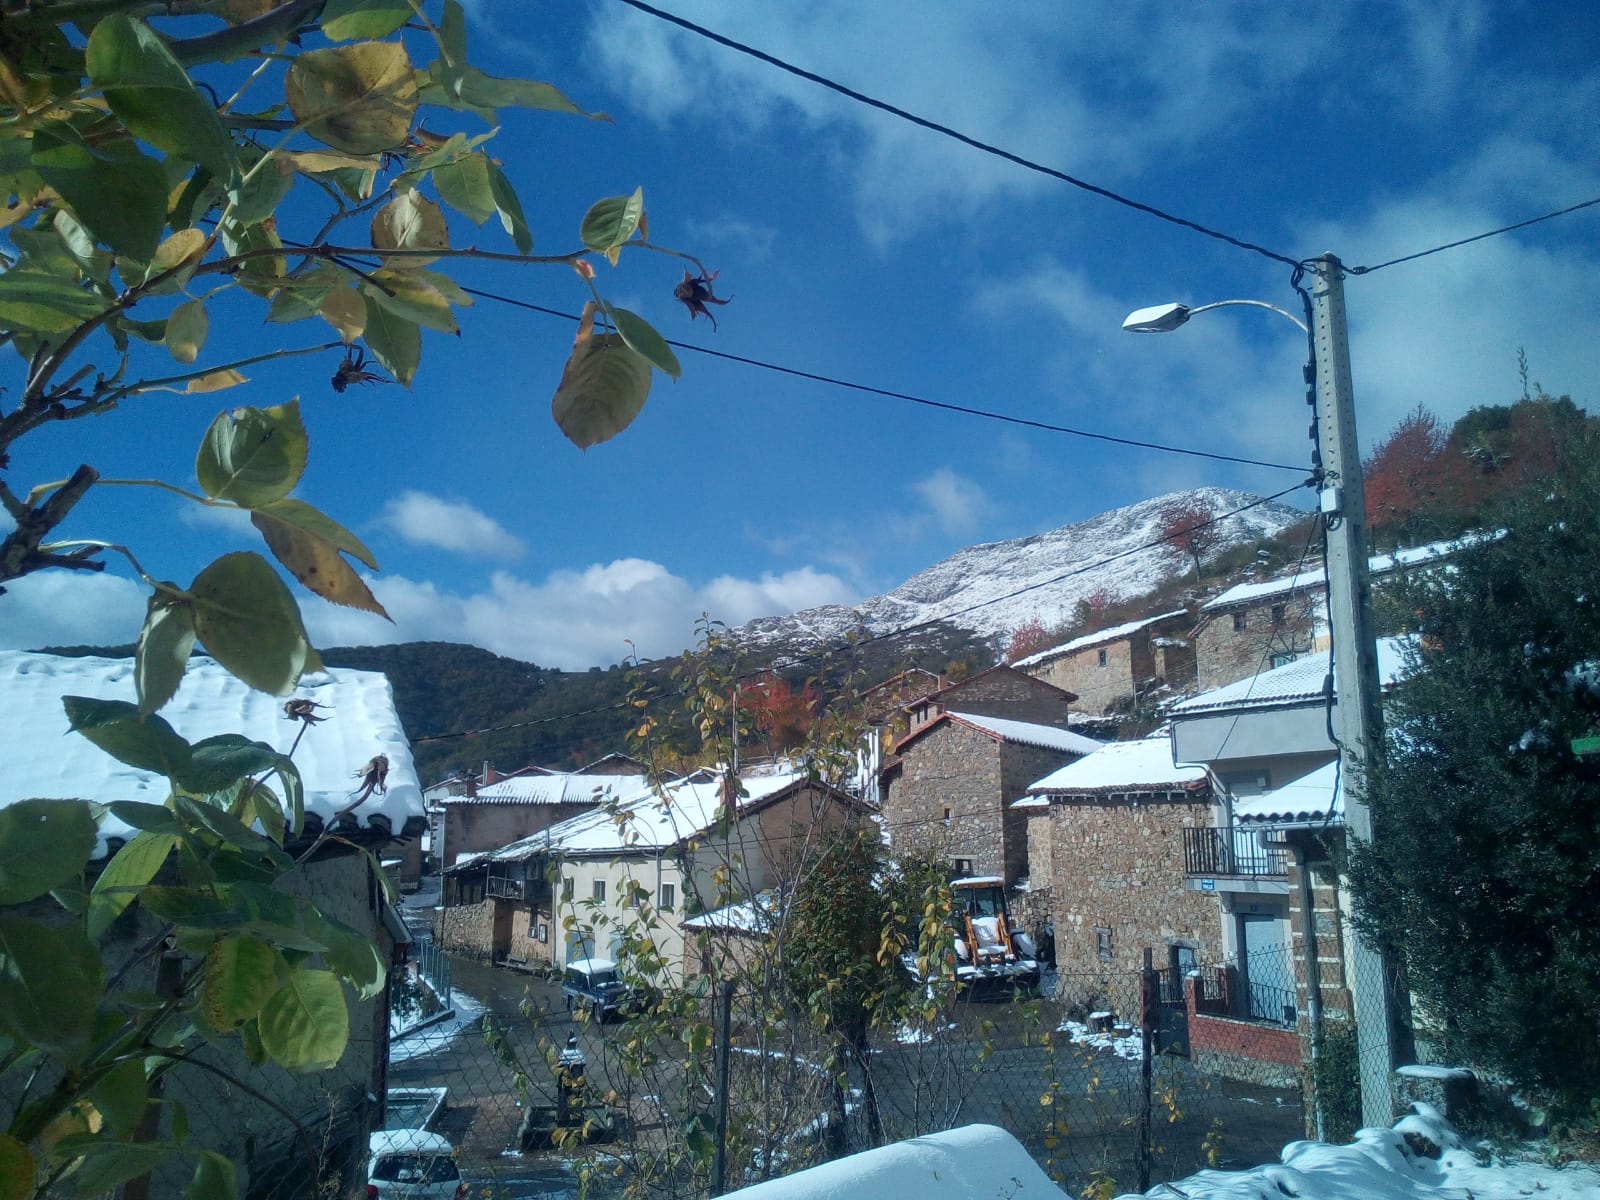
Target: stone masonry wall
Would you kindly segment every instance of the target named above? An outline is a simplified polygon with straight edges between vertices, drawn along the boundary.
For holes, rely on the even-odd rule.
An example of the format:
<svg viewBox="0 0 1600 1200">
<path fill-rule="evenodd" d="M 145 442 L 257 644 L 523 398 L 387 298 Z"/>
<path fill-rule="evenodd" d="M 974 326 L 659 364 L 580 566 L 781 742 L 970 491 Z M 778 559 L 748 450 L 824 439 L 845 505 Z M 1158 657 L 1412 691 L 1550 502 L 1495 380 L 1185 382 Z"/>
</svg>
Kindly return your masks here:
<svg viewBox="0 0 1600 1200">
<path fill-rule="evenodd" d="M 1307 655 L 1315 649 L 1316 616 L 1321 606 L 1321 593 L 1283 593 L 1255 605 L 1235 607 L 1209 614 L 1196 630 L 1194 637 L 1199 690 L 1204 692 L 1270 668 L 1273 654 Z M 1273 608 L 1283 605 L 1282 620 L 1274 620 Z M 1243 628 L 1235 628 L 1236 618 L 1243 620 Z"/>
<path fill-rule="evenodd" d="M 1001 747 L 992 737 L 948 720 L 906 747 L 903 762 L 883 801 L 883 814 L 892 845 L 943 855 L 950 860 L 971 859 L 973 873 L 1000 875 L 1004 869 L 1004 821 L 1001 803 Z M 951 812 L 948 821 L 943 817 L 946 807 Z"/>
<path fill-rule="evenodd" d="M 944 711 L 965 712 L 1062 727 L 1067 725 L 1068 700 L 1044 682 L 1020 671 L 1007 668 L 984 672 L 953 686 L 937 697 L 937 702 Z"/>
<path fill-rule="evenodd" d="M 1101 716 L 1117 702 L 1130 700 L 1134 694 L 1135 682 L 1140 679 L 1132 640 L 1123 638 L 1084 648 L 1050 661 L 1039 672 L 1039 678 L 1078 695 L 1074 706 L 1078 711 Z M 1105 665 L 1099 664 L 1099 656 L 1103 651 L 1106 656 Z M 1150 673 L 1147 667 L 1145 677 Z"/>
<path fill-rule="evenodd" d="M 1000 750 L 1001 768 L 1000 786 L 1003 803 L 1003 870 L 999 872 L 1010 886 L 1023 877 L 1031 877 L 1028 831 L 1028 810 L 1014 810 L 1011 803 L 1024 797 L 1029 786 L 1080 756 L 1062 751 L 1007 742 Z M 1042 886 L 1048 886 L 1048 880 L 1040 880 Z"/>
<path fill-rule="evenodd" d="M 540 804 L 455 801 L 447 805 L 443 851 L 447 856 L 445 866 L 453 865 L 460 854 L 500 849 L 513 842 L 596 807 L 591 801 L 578 804 Z"/>
<path fill-rule="evenodd" d="M 1053 800 L 1047 821 L 1033 820 L 1033 830 L 1048 830 L 1050 874 L 1048 884 L 1052 899 L 1058 969 L 1063 977 L 1120 977 L 1139 968 L 1145 946 L 1154 947 L 1158 964 L 1165 965 L 1165 947 L 1176 942 L 1194 946 L 1201 962 L 1219 957 L 1221 946 L 1216 897 L 1185 889 L 1181 829 L 1208 825 L 1211 808 L 1208 792 L 1176 803 L 1142 792 L 1137 802 L 1100 796 L 1075 797 L 1067 803 Z M 1097 930 L 1110 931 L 1110 958 L 1103 958 Z"/>
</svg>

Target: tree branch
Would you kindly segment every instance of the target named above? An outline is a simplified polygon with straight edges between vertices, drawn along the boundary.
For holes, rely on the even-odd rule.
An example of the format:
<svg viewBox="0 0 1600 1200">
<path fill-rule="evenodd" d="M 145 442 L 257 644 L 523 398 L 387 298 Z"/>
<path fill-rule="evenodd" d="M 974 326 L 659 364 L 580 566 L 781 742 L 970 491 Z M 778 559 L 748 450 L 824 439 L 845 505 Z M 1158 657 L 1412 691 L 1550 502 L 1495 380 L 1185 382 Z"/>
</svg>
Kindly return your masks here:
<svg viewBox="0 0 1600 1200">
<path fill-rule="evenodd" d="M 97 550 L 93 547 L 81 547 L 66 555 L 40 549 L 42 540 L 65 519 L 70 511 L 99 477 L 95 469 L 85 464 L 80 466 L 64 484 L 40 504 L 13 514 L 16 526 L 0 545 L 0 581 L 18 578 L 49 566 L 101 571 L 104 564 L 89 557 Z M 8 494 L 7 509 L 11 509 L 14 498 Z"/>
</svg>

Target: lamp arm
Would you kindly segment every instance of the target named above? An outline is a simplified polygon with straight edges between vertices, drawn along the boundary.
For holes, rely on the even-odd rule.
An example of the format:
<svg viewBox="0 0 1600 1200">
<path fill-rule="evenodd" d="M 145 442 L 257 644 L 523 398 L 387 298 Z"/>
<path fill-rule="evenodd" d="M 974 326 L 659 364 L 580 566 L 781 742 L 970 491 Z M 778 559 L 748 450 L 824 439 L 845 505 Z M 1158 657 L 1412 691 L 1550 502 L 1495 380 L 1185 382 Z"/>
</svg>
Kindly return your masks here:
<svg viewBox="0 0 1600 1200">
<path fill-rule="evenodd" d="M 1304 333 L 1309 334 L 1309 329 L 1306 323 L 1289 311 L 1274 304 L 1254 299 L 1226 299 L 1200 305 L 1189 309 L 1188 314 L 1190 316 L 1212 309 L 1225 306 L 1244 305 L 1259 307 L 1273 311 L 1291 321 Z"/>
</svg>

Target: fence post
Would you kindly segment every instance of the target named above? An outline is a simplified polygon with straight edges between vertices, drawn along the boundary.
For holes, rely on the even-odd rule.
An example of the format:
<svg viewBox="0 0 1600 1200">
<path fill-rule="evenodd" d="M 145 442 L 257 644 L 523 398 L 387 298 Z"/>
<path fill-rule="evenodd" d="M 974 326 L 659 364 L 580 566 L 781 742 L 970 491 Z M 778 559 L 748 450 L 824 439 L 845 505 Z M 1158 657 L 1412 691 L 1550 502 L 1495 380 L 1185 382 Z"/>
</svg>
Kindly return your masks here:
<svg viewBox="0 0 1600 1200">
<path fill-rule="evenodd" d="M 1137 1191 L 1144 1192 L 1150 1188 L 1150 1170 L 1152 1126 L 1152 1085 L 1154 1044 L 1159 1018 L 1159 978 L 1153 967 L 1153 950 L 1147 946 L 1143 952 L 1143 965 L 1140 975 L 1140 1019 L 1142 1050 L 1141 1073 L 1141 1097 L 1137 1165 Z"/>
<path fill-rule="evenodd" d="M 730 1053 L 731 1014 L 734 985 L 730 980 L 720 983 L 719 996 L 719 1013 L 716 1058 L 717 1080 L 715 1102 L 715 1139 L 711 1195 L 720 1197 L 726 1189 L 726 1154 Z"/>
</svg>

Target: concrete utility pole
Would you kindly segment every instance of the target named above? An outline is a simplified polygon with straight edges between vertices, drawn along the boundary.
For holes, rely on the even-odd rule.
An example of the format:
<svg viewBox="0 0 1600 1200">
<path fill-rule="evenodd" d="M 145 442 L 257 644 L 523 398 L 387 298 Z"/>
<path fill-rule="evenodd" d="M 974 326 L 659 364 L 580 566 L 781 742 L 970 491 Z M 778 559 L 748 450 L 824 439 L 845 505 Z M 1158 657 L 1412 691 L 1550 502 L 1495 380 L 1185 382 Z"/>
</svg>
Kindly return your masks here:
<svg viewBox="0 0 1600 1200">
<path fill-rule="evenodd" d="M 1370 843 L 1374 833 L 1366 796 L 1371 763 L 1384 752 L 1379 672 L 1368 563 L 1369 547 L 1362 471 L 1355 425 L 1341 263 L 1333 254 L 1325 254 L 1311 262 L 1312 334 L 1316 366 L 1317 417 L 1324 474 L 1319 506 L 1327 522 L 1327 570 L 1336 704 L 1333 718 L 1340 751 L 1345 820 L 1350 838 Z M 1403 1056 L 1398 1030 L 1396 998 L 1389 985 L 1395 974 L 1389 956 L 1358 934 L 1354 945 L 1353 986 L 1357 1026 L 1363 1125 L 1385 1127 L 1393 1121 L 1392 1072 Z"/>
</svg>

